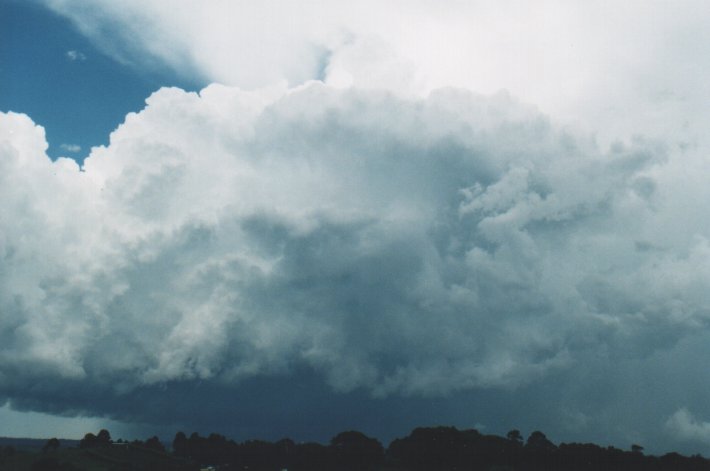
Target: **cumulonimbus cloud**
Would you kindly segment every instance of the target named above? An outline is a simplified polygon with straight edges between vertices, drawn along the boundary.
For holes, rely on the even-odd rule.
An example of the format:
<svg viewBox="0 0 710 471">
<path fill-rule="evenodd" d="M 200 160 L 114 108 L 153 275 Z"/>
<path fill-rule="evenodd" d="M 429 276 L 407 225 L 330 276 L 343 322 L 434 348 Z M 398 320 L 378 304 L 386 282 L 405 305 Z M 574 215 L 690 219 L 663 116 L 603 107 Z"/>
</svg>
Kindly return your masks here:
<svg viewBox="0 0 710 471">
<path fill-rule="evenodd" d="M 76 391 L 98 388 L 119 396 L 142 386 L 198 380 L 237 384 L 247 378 L 279 376 L 304 367 L 315 372 L 335 391 L 365 390 L 374 395 L 436 395 L 473 388 L 515 386 L 576 365 L 588 357 L 635 358 L 669 345 L 707 323 L 710 250 L 701 179 L 686 178 L 688 168 L 703 169 L 703 162 L 644 140 L 600 149 L 591 138 L 569 134 L 537 111 L 503 94 L 488 97 L 442 88 L 425 99 L 403 99 L 383 91 L 337 90 L 315 81 L 300 87 L 249 91 L 212 84 L 198 94 L 164 88 L 149 97 L 145 110 L 127 116 L 106 147 L 94 148 L 81 169 L 70 159 L 49 160 L 42 128 L 20 113 L 2 113 L 0 129 L 0 395 L 10 398 L 59 395 L 66 384 Z"/>
</svg>

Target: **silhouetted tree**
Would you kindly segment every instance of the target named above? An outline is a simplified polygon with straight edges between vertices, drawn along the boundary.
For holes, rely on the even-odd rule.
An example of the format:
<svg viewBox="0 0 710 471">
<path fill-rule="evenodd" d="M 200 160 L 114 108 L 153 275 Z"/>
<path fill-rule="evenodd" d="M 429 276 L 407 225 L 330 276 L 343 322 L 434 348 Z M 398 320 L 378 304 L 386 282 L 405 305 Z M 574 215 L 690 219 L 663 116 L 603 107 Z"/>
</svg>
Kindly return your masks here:
<svg viewBox="0 0 710 471">
<path fill-rule="evenodd" d="M 329 471 L 333 469 L 331 462 L 331 449 L 318 443 L 306 443 L 297 445 L 294 453 L 294 457 L 290 465 L 287 469 L 295 471 Z"/>
<path fill-rule="evenodd" d="M 556 449 L 557 447 L 540 431 L 534 431 L 528 438 L 525 447 L 532 451 L 539 451 L 548 452 Z"/>
<path fill-rule="evenodd" d="M 527 469 L 534 470 L 544 470 L 546 471 L 556 469 L 557 458 L 553 455 L 557 448 L 541 431 L 534 431 L 528 438 L 524 448 L 525 461 Z"/>
<path fill-rule="evenodd" d="M 471 464 L 466 462 L 469 455 L 467 443 L 474 443 L 481 435 L 474 430 L 463 433 L 453 427 L 436 427 L 432 428 L 415 428 L 408 437 L 394 440 L 390 445 L 388 452 L 393 463 L 405 469 L 418 470 L 445 470 L 454 469 Z"/>
<path fill-rule="evenodd" d="M 60 443 L 58 439 L 56 438 L 50 438 L 45 444 L 42 449 L 43 452 L 55 451 L 56 450 L 60 447 Z"/>
<path fill-rule="evenodd" d="M 106 429 L 102 429 L 96 436 L 92 433 L 87 433 L 84 437 L 80 442 L 79 447 L 82 448 L 92 448 L 99 447 L 108 446 L 112 443 L 111 439 L 110 434 Z"/>
<path fill-rule="evenodd" d="M 96 437 L 98 446 L 107 446 L 111 444 L 112 442 L 110 434 L 106 429 L 101 429 Z"/>
<path fill-rule="evenodd" d="M 147 448 L 155 451 L 164 452 L 166 451 L 164 446 L 157 436 L 153 436 L 145 441 L 144 445 L 146 449 Z"/>
<path fill-rule="evenodd" d="M 173 453 L 177 456 L 184 457 L 188 457 L 188 441 L 186 435 L 182 431 L 176 432 L 176 434 L 172 444 Z"/>
<path fill-rule="evenodd" d="M 511 441 L 518 444 L 522 445 L 524 440 L 522 435 L 519 430 L 515 429 L 512 429 L 514 430 L 510 430 L 506 435 L 506 438 Z"/>
<path fill-rule="evenodd" d="M 368 437 L 362 433 L 357 431 L 347 431 L 339 434 L 332 438 L 330 445 L 338 469 L 369 470 L 375 470 L 384 460 L 384 448 L 378 440 Z"/>
<path fill-rule="evenodd" d="M 87 433 L 80 442 L 79 445 L 80 448 L 93 448 L 97 446 L 98 446 L 98 441 L 96 436 L 92 433 Z"/>
<path fill-rule="evenodd" d="M 288 469 L 293 467 L 292 464 L 295 461 L 296 445 L 291 439 L 285 438 L 278 441 L 274 444 L 275 450 L 275 460 L 278 469 Z"/>
</svg>

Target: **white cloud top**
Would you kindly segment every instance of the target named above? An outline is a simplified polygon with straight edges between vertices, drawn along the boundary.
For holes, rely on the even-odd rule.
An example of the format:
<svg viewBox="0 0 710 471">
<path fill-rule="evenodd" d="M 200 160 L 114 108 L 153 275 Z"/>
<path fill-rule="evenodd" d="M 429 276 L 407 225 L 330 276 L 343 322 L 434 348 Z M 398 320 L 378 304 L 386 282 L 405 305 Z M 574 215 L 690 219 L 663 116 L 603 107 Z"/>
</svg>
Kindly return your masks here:
<svg viewBox="0 0 710 471">
<path fill-rule="evenodd" d="M 279 374 L 304 365 L 322 373 L 337 391 L 364 388 L 374 394 L 436 394 L 464 388 L 522 384 L 555 368 L 570 368 L 590 354 L 634 355 L 663 346 L 658 334 L 684 336 L 707 323 L 710 252 L 703 184 L 685 175 L 701 175 L 707 164 L 643 141 L 601 152 L 592 141 L 557 129 L 546 117 L 502 94 L 489 98 L 445 89 L 425 99 L 404 99 L 376 91 L 341 91 L 315 82 L 298 88 L 246 92 L 214 84 L 198 94 L 163 88 L 148 99 L 146 109 L 131 116 L 112 134 L 110 146 L 93 150 L 81 172 L 72 160 L 49 161 L 43 131 L 24 115 L 2 114 L 2 272 L 0 369 L 6 395 L 39 376 L 109 383 L 119 390 L 157 382 L 198 378 L 237 381 L 247 376 Z"/>
<path fill-rule="evenodd" d="M 285 80 L 294 86 L 308 79 L 325 78 L 331 85 L 385 88 L 422 96 L 442 86 L 454 86 L 489 94 L 504 89 L 563 120 L 612 140 L 640 133 L 672 135 L 674 141 L 693 142 L 706 134 L 699 118 L 709 119 L 705 104 L 710 101 L 710 86 L 704 78 L 710 70 L 710 55 L 706 54 L 710 5 L 705 0 L 597 2 L 574 0 L 435 1 L 431 0 L 385 1 L 212 1 L 198 6 L 190 0 L 92 0 L 44 0 L 52 9 L 72 19 L 79 29 L 114 57 L 144 69 L 165 65 L 186 76 L 247 88 L 259 88 Z"/>
</svg>

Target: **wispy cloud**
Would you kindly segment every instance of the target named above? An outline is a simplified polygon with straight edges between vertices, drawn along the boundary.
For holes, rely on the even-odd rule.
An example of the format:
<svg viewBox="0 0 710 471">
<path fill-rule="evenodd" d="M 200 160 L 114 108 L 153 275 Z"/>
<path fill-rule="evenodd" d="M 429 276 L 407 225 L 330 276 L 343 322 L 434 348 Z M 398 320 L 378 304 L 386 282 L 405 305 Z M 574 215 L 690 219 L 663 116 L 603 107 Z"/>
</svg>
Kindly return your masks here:
<svg viewBox="0 0 710 471">
<path fill-rule="evenodd" d="M 77 50 L 69 50 L 65 54 L 69 61 L 85 61 L 87 57 L 86 56 L 85 54 Z"/>
<path fill-rule="evenodd" d="M 60 145 L 60 149 L 67 151 L 67 152 L 76 153 L 80 151 L 81 151 L 81 146 L 80 146 L 76 144 L 68 144 L 64 143 Z"/>
</svg>

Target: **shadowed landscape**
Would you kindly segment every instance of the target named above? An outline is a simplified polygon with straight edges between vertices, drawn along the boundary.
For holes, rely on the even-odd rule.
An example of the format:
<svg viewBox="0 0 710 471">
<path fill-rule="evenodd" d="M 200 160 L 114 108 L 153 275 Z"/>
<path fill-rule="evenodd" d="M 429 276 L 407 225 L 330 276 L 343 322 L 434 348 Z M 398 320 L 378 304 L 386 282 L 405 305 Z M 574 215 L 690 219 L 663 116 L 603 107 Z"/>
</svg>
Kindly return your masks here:
<svg viewBox="0 0 710 471">
<path fill-rule="evenodd" d="M 47 440 L 0 438 L 0 471 L 118 471 L 127 470 L 166 471 L 241 470 L 264 471 L 320 471 L 333 470 L 356 471 L 407 471 L 458 470 L 506 471 L 561 470 L 642 470 L 657 471 L 710 470 L 710 461 L 700 455 L 686 456 L 673 452 L 658 456 L 644 454 L 642 446 L 634 444 L 627 450 L 588 443 L 552 443 L 542 431 L 534 431 L 525 439 L 519 430 L 511 430 L 505 437 L 483 434 L 474 429 L 460 430 L 453 427 L 440 427 L 415 428 L 408 436 L 395 439 L 386 448 L 376 439 L 357 431 L 345 431 L 334 436 L 327 445 L 319 443 L 296 443 L 287 437 L 278 441 L 249 440 L 238 443 L 214 432 L 205 438 L 194 432 L 189 437 L 179 431 L 170 445 L 163 444 L 156 435 L 144 441 L 112 440 L 109 432 L 103 428 L 98 434 L 87 433 L 81 441 L 52 438 Z"/>
</svg>

